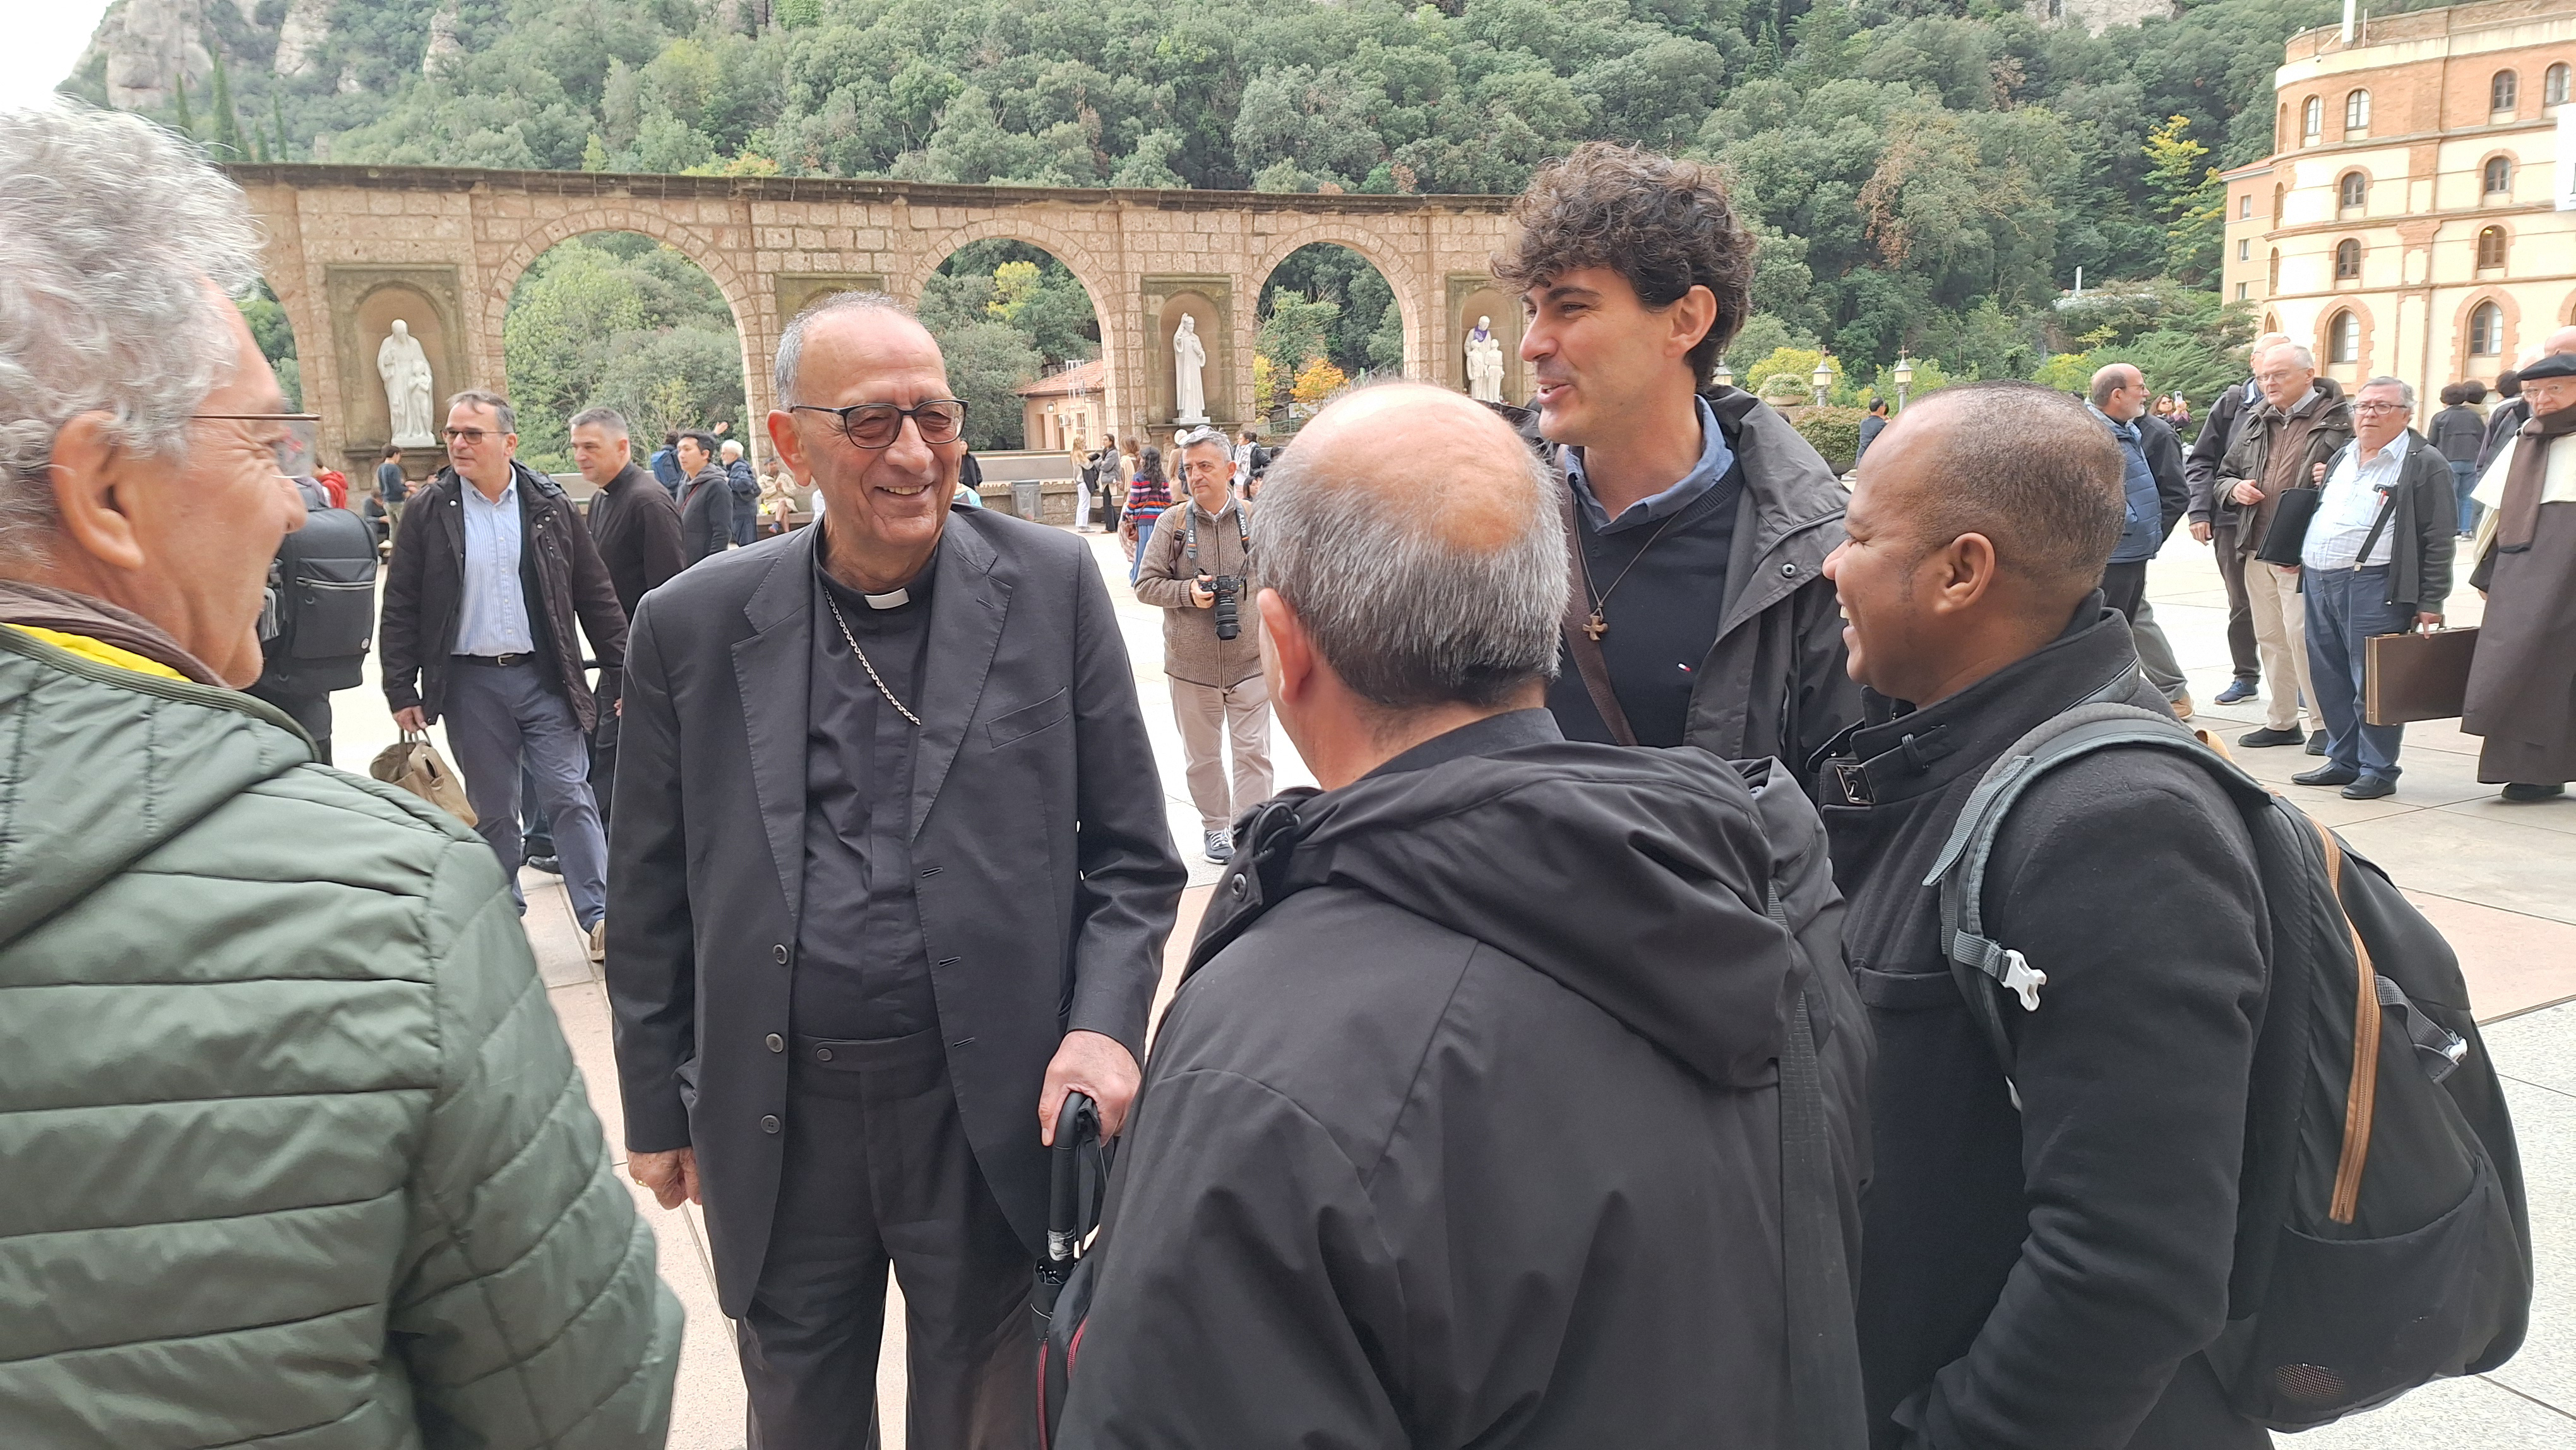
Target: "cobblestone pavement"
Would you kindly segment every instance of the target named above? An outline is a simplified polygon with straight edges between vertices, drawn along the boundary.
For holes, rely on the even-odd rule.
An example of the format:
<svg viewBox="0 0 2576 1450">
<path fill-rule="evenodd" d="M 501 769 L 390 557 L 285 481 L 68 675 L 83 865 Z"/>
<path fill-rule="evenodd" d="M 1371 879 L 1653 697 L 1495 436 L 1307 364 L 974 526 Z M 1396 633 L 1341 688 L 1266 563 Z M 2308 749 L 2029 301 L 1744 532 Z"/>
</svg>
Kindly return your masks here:
<svg viewBox="0 0 2576 1450">
<path fill-rule="evenodd" d="M 2391 874 L 2457 947 L 2516 1117 L 2538 1241 L 2540 1296 L 2529 1341 L 2513 1361 L 2493 1374 L 2425 1388 L 2386 1408 L 2283 1442 L 2325 1450 L 2414 1450 L 2437 1445 L 2502 1450 L 2576 1445 L 2576 1172 L 2576 799 L 2509 807 L 2475 780 L 2476 741 L 2442 722 L 2408 727 L 2397 795 L 2365 804 L 2287 782 L 2314 762 L 2295 749 L 2236 751 L 2240 763 L 2286 792 Z M 686 1304 L 690 1318 L 670 1446 L 675 1450 L 731 1450 L 744 1444 L 742 1396 L 725 1321 L 716 1309 L 701 1217 L 694 1209 L 666 1213 L 638 1191 L 639 1206 L 660 1237 L 662 1271 Z M 1089 537 L 1111 585 L 1160 766 L 1174 837 L 1191 864 L 1191 883 L 1167 965 L 1165 996 L 1217 869 L 1198 855 L 1199 823 L 1182 784 L 1180 748 L 1160 663 L 1160 612 L 1133 601 L 1114 539 Z M 619 1121 L 606 1003 L 555 878 L 528 872 L 528 930 L 552 999 L 613 1145 Z M 2223 594 L 2208 552 L 2179 533 L 2151 571 L 2150 597 L 2201 702 L 2200 722 L 2226 740 L 2262 722 L 2252 703 L 2226 709 L 2208 703 L 2228 681 Z M 360 769 L 396 733 L 373 683 L 337 696 L 336 748 L 344 768 Z M 904 1354 L 898 1293 L 890 1289 L 889 1329 L 879 1379 L 886 1444 L 901 1444 Z M 1273 732 L 1279 787 L 1312 782 L 1285 735 Z M 2451 609 L 2455 624 L 2476 623 L 2479 601 L 2465 587 Z"/>
</svg>

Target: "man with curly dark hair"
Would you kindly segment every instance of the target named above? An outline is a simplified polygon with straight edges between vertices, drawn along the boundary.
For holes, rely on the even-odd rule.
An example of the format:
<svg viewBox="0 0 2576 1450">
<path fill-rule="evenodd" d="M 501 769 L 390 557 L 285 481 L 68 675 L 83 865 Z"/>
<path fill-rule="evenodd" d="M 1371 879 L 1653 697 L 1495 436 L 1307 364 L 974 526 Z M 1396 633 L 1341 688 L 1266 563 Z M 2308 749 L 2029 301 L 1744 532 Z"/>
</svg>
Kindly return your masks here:
<svg viewBox="0 0 2576 1450">
<path fill-rule="evenodd" d="M 1714 169 L 1627 146 L 1593 141 L 1537 173 L 1513 210 L 1519 234 L 1495 260 L 1496 276 L 1521 292 L 1528 320 L 1520 350 L 1537 384 L 1530 409 L 1505 409 L 1532 444 L 1564 470 L 1574 591 L 1561 632 L 1565 656 L 1547 702 L 1568 738 L 1657 746 L 1698 745 L 1727 758 L 1776 756 L 1799 768 L 1860 715 L 1858 690 L 1845 671 L 1841 621 L 1820 564 L 1841 541 L 1846 496 L 1830 467 L 1781 415 L 1749 394 L 1711 381 L 1720 355 L 1750 312 L 1755 239 L 1739 222 Z"/>
</svg>

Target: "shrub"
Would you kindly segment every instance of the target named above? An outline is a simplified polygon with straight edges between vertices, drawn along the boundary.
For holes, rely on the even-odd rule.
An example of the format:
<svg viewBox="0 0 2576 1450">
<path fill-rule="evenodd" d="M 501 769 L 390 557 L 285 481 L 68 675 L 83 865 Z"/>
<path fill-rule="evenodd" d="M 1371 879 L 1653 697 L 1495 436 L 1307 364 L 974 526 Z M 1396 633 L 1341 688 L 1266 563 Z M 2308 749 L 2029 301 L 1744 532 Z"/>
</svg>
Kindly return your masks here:
<svg viewBox="0 0 2576 1450">
<path fill-rule="evenodd" d="M 1794 422 L 1795 429 L 1822 455 L 1837 474 L 1849 472 L 1855 464 L 1861 420 L 1865 415 L 1861 408 L 1829 406 L 1804 410 Z"/>
</svg>

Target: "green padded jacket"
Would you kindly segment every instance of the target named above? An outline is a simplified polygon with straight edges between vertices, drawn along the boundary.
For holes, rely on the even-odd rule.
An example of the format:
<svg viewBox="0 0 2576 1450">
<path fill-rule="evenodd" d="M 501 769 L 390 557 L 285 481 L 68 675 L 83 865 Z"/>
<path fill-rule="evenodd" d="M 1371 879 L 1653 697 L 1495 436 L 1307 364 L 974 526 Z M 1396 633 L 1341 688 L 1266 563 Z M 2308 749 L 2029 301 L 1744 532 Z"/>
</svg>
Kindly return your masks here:
<svg viewBox="0 0 2576 1450">
<path fill-rule="evenodd" d="M 10 1450 L 162 1450 L 255 1446 L 297 1450 L 661 1446 L 680 1340 L 681 1309 L 656 1274 L 654 1241 L 612 1166 L 491 851 L 476 835 L 408 795 L 313 764 L 308 740 L 279 712 L 236 692 L 122 670 L 0 626 L 0 1344 L 0 1445 Z"/>
</svg>

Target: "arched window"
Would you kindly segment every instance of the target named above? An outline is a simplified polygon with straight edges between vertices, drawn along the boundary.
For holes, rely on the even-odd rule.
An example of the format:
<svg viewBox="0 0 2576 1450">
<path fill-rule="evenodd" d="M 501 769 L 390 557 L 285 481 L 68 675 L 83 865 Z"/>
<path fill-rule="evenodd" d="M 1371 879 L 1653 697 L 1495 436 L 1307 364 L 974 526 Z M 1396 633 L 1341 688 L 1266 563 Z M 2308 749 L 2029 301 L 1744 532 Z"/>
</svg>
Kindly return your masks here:
<svg viewBox="0 0 2576 1450">
<path fill-rule="evenodd" d="M 2512 172 L 2511 158 L 2498 156 L 2488 159 L 2483 168 L 2483 190 L 2489 197 L 2508 194 L 2511 190 Z"/>
<path fill-rule="evenodd" d="M 2356 89 L 2347 94 L 2345 103 L 2344 124 L 2348 134 L 2367 132 L 2370 122 L 2370 95 L 2366 89 Z"/>
<path fill-rule="evenodd" d="M 2270 251 L 2267 278 L 2267 290 L 2275 294 L 2280 290 L 2281 254 L 2277 248 Z M 2277 331 L 2276 327 L 2267 326 L 2266 331 Z"/>
<path fill-rule="evenodd" d="M 2552 106 L 2566 103 L 2570 99 L 2571 85 L 2571 67 L 2565 63 L 2551 65 L 2545 72 L 2543 106 Z"/>
<path fill-rule="evenodd" d="M 2367 177 L 2359 171 L 2345 173 L 2339 184 L 2339 207 L 2346 209 L 2359 209 L 2365 204 L 2368 185 Z"/>
<path fill-rule="evenodd" d="M 2322 97 L 2310 96 L 2304 101 L 2302 111 L 2302 130 L 2303 144 L 2314 144 L 2321 139 L 2323 108 Z"/>
<path fill-rule="evenodd" d="M 2282 222 L 2285 212 L 2286 186 L 2281 184 L 2276 184 L 2273 190 L 2272 205 L 2272 220 L 2276 227 Z"/>
<path fill-rule="evenodd" d="M 2334 276 L 2337 281 L 2356 280 L 2360 277 L 2362 250 L 2357 239 L 2347 238 L 2338 242 L 2334 250 Z"/>
<path fill-rule="evenodd" d="M 2491 112 L 2513 112 L 2518 104 L 2518 76 L 2513 70 L 2503 70 L 2495 73 L 2490 82 Z"/>
<path fill-rule="evenodd" d="M 2481 304 L 2472 311 L 2469 324 L 2469 351 L 2471 355 L 2484 357 L 2500 355 L 2503 350 L 2503 313 L 2494 302 Z"/>
<path fill-rule="evenodd" d="M 2476 266 L 2481 269 L 2503 267 L 2506 261 L 2507 240 L 2504 228 L 2497 226 L 2489 226 L 2478 232 L 2476 251 Z"/>
<path fill-rule="evenodd" d="M 2336 364 L 2350 364 L 2359 362 L 2360 327 L 2357 315 L 2348 309 L 2336 313 L 2328 323 L 2328 362 Z"/>
<path fill-rule="evenodd" d="M 2290 135 L 2289 126 L 2290 111 L 2286 102 L 2278 106 L 2278 117 L 2276 125 L 2276 149 L 2288 149 Z"/>
</svg>

